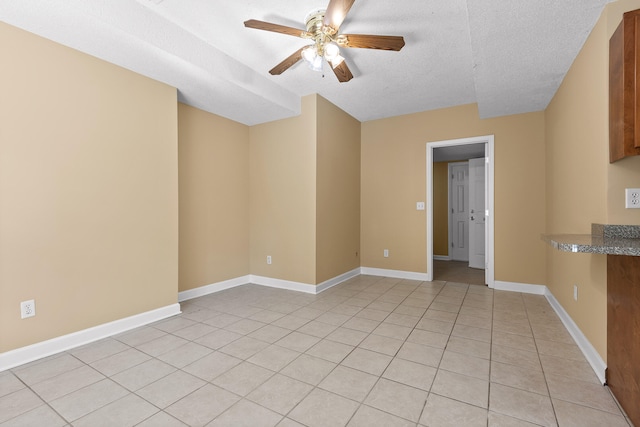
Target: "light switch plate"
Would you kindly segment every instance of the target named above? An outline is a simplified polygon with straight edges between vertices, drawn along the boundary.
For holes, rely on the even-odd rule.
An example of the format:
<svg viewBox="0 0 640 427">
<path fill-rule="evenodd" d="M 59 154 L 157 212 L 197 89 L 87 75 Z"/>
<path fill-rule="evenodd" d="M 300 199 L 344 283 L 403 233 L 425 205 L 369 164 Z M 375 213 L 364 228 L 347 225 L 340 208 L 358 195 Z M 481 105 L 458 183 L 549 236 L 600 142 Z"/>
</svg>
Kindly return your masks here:
<svg viewBox="0 0 640 427">
<path fill-rule="evenodd" d="M 640 188 L 626 188 L 625 191 L 625 208 L 630 209 L 636 209 L 640 208 Z"/>
</svg>

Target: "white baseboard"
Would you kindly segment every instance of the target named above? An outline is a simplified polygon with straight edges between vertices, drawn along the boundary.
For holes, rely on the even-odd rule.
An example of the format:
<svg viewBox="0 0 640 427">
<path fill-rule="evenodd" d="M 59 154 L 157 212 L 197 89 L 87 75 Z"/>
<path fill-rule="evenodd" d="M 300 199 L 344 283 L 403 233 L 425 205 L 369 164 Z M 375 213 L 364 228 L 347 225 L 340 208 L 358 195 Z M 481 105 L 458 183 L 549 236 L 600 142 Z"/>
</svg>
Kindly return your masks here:
<svg viewBox="0 0 640 427">
<path fill-rule="evenodd" d="M 606 378 L 605 374 L 607 365 L 597 351 L 578 327 L 570 316 L 547 288 L 544 295 L 554 310 L 560 318 L 566 328 L 582 352 L 596 374 L 602 384 L 606 384 Z"/>
<path fill-rule="evenodd" d="M 316 286 L 312 284 L 309 284 L 301 282 L 297 282 L 261 276 L 254 275 L 250 275 L 250 283 L 265 286 L 282 289 L 296 291 L 313 294 L 316 294 Z"/>
<path fill-rule="evenodd" d="M 433 255 L 433 260 L 447 261 L 451 261 L 451 256 L 437 255 Z"/>
<path fill-rule="evenodd" d="M 42 358 L 102 339 L 111 336 L 173 316 L 181 313 L 180 304 L 174 304 L 128 317 L 79 331 L 6 352 L 0 354 L 0 372 Z"/>
<path fill-rule="evenodd" d="M 514 282 L 496 281 L 498 280 L 494 281 L 493 289 L 498 290 L 517 292 L 530 294 L 543 295 L 547 292 L 547 287 L 544 285 L 526 284 Z"/>
<path fill-rule="evenodd" d="M 384 269 L 367 267 L 360 267 L 361 274 L 368 275 L 389 277 L 396 278 L 405 279 L 426 281 L 428 277 L 426 273 L 413 272 L 405 271 Z"/>
<path fill-rule="evenodd" d="M 219 282 L 180 292 L 178 294 L 178 301 L 181 302 L 191 299 L 203 296 L 241 285 L 247 284 L 251 282 L 251 276 L 249 275 L 239 277 Z"/>
<path fill-rule="evenodd" d="M 361 274 L 361 269 L 357 268 L 350 271 L 323 282 L 316 286 L 316 293 L 319 293 L 323 291 L 339 284 L 345 281 Z"/>
</svg>

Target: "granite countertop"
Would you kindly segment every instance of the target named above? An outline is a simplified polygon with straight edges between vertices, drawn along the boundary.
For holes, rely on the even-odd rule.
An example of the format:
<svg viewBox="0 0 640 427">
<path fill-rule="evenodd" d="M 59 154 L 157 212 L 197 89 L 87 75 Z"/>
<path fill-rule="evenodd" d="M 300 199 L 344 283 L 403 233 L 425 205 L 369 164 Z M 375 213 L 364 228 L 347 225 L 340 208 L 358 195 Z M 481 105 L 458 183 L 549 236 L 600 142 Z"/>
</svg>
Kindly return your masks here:
<svg viewBox="0 0 640 427">
<path fill-rule="evenodd" d="M 577 253 L 606 254 L 636 256 L 640 256 L 640 226 L 634 225 L 612 225 L 592 224 L 592 234 L 571 234 L 543 235 L 542 239 L 558 250 Z"/>
</svg>

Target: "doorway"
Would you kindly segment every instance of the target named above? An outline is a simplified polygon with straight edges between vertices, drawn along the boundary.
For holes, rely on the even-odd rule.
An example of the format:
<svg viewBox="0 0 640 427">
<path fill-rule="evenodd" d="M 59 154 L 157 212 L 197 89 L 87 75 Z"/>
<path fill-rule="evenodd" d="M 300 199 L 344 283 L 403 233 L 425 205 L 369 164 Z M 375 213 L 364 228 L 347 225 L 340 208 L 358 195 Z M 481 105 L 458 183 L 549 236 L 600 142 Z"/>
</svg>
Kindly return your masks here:
<svg viewBox="0 0 640 427">
<path fill-rule="evenodd" d="M 485 178 L 483 188 L 482 200 L 484 205 L 480 212 L 476 209 L 473 216 L 477 227 L 483 227 L 484 243 L 479 245 L 483 247 L 485 278 L 486 283 L 491 289 L 494 285 L 494 222 L 493 218 L 494 194 L 494 135 L 484 136 L 460 139 L 431 142 L 427 143 L 427 252 L 427 280 L 434 280 L 433 243 L 434 229 L 433 225 L 434 199 L 433 176 L 434 164 L 440 152 L 445 152 L 459 159 L 475 157 L 479 155 L 469 155 L 470 152 L 480 153 L 483 158 L 484 166 L 483 174 Z"/>
</svg>

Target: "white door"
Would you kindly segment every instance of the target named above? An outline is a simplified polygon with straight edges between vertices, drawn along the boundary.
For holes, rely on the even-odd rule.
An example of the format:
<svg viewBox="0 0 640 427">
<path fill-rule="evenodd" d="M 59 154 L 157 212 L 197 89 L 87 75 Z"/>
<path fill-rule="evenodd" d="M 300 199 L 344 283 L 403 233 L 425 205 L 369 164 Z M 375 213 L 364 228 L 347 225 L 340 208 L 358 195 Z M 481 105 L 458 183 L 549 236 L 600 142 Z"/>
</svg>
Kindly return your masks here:
<svg viewBox="0 0 640 427">
<path fill-rule="evenodd" d="M 486 221 L 485 212 L 485 158 L 469 160 L 469 267 L 483 269 L 485 268 L 485 225 Z"/>
<path fill-rule="evenodd" d="M 451 207 L 451 229 L 450 237 L 451 239 L 450 256 L 452 260 L 463 261 L 468 261 L 469 257 L 469 229 L 468 224 L 469 218 L 468 199 L 469 177 L 469 167 L 468 162 L 449 163 L 449 173 L 451 181 L 449 198 Z"/>
</svg>

